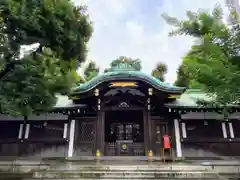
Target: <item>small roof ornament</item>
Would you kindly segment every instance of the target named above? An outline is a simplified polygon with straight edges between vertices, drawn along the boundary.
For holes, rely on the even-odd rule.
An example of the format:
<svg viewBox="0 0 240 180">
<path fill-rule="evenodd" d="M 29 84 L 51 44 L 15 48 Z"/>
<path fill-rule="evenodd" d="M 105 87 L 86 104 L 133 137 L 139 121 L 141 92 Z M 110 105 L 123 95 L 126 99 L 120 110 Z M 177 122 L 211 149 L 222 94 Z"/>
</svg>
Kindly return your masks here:
<svg viewBox="0 0 240 180">
<path fill-rule="evenodd" d="M 121 61 L 121 62 L 125 62 L 126 60 L 126 58 L 122 58 Z"/>
<path fill-rule="evenodd" d="M 110 69 L 111 72 L 116 71 L 136 71 L 132 66 L 132 65 L 127 62 L 127 58 L 122 58 L 119 64 L 116 65 Z"/>
</svg>

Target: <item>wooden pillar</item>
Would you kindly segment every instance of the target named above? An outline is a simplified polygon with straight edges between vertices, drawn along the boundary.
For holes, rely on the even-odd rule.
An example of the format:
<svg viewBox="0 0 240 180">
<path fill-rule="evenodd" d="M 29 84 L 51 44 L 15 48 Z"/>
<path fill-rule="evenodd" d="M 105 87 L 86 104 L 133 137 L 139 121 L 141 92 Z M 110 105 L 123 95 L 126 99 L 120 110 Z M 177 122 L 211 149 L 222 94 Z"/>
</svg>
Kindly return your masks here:
<svg viewBox="0 0 240 180">
<path fill-rule="evenodd" d="M 143 111 L 143 115 L 144 127 L 144 141 L 145 151 L 145 155 L 148 155 L 148 152 L 150 149 L 151 151 L 153 146 L 152 141 L 152 128 L 151 130 L 152 126 L 151 117 L 150 108 L 151 110 L 150 101 L 150 97 L 149 99 L 148 97 L 146 105 L 147 103 L 147 105 Z"/>
<path fill-rule="evenodd" d="M 149 143 L 148 146 L 148 150 L 154 150 L 151 148 L 153 148 L 152 133 L 152 124 L 151 120 L 152 122 L 151 117 L 151 110 L 150 112 L 151 108 L 151 102 L 149 97 L 147 103 L 148 103 L 147 112 L 148 129 L 148 139 Z"/>
<path fill-rule="evenodd" d="M 232 122 L 230 122 L 228 123 L 229 127 L 230 137 L 233 138 L 235 138 L 234 130 L 233 127 Z"/>
<path fill-rule="evenodd" d="M 175 139 L 176 143 L 175 141 L 176 147 L 176 156 L 179 158 L 183 157 L 182 156 L 182 152 L 181 141 L 180 134 L 179 121 L 178 119 L 174 119 L 174 125 L 175 135 Z"/>
<path fill-rule="evenodd" d="M 99 150 L 100 150 L 100 140 L 101 134 L 100 136 L 101 132 L 101 124 L 100 126 L 101 118 L 101 112 L 99 108 L 101 107 L 99 106 L 97 114 L 96 127 L 96 151 Z"/>
<path fill-rule="evenodd" d="M 64 123 L 63 137 L 65 140 L 67 138 L 68 130 L 68 123 Z"/>
<path fill-rule="evenodd" d="M 18 136 L 18 139 L 22 139 L 23 134 L 23 130 L 24 124 L 22 124 L 24 123 L 20 124 Z"/>
<path fill-rule="evenodd" d="M 185 122 L 181 122 L 181 123 L 182 137 L 185 138 L 187 138 L 186 123 Z"/>
<path fill-rule="evenodd" d="M 101 136 L 100 141 L 100 150 L 102 153 L 102 155 L 104 155 L 105 143 L 105 112 L 103 111 L 101 111 L 100 127 L 100 138 Z"/>
<path fill-rule="evenodd" d="M 227 131 L 226 126 L 226 122 L 222 122 L 221 126 L 222 124 L 222 129 L 223 137 L 226 138 L 227 138 Z"/>
<path fill-rule="evenodd" d="M 147 111 L 145 108 L 143 111 L 143 115 L 144 129 L 144 141 L 145 153 L 146 157 L 148 155 L 149 145 L 149 134 L 148 130 L 149 132 L 148 125 L 148 117 L 147 119 L 148 115 Z"/>
<path fill-rule="evenodd" d="M 96 132 L 97 132 L 96 135 L 96 150 L 99 150 L 103 156 L 104 153 L 105 139 L 105 112 L 103 111 L 98 111 L 97 121 Z"/>
<path fill-rule="evenodd" d="M 73 157 L 74 147 L 75 132 L 75 122 L 76 124 L 75 120 L 70 120 L 70 126 L 69 137 L 68 150 L 67 157 L 69 158 Z"/>
<path fill-rule="evenodd" d="M 30 124 L 28 124 L 30 123 L 26 124 L 25 135 L 24 134 L 24 139 L 28 139 L 30 130 Z"/>
<path fill-rule="evenodd" d="M 97 103 L 97 108 L 98 110 L 97 117 L 96 136 L 96 150 L 99 150 L 103 156 L 104 153 L 105 141 L 105 113 L 102 108 L 101 105 L 101 100 L 102 99 L 98 98 Z"/>
<path fill-rule="evenodd" d="M 24 116 L 24 124 L 26 125 L 25 128 L 24 135 L 24 139 L 28 139 L 30 131 L 30 125 L 28 121 L 28 117 L 26 116 Z"/>
</svg>

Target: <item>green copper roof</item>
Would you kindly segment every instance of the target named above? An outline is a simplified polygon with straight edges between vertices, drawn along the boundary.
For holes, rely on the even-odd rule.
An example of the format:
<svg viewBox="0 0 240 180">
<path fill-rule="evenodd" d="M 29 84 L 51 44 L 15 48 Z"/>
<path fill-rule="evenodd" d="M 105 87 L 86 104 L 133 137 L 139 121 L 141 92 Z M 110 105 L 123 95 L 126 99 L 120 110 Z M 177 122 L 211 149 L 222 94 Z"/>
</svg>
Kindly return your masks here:
<svg viewBox="0 0 240 180">
<path fill-rule="evenodd" d="M 80 85 L 73 89 L 73 93 L 83 93 L 88 91 L 94 88 L 100 84 L 105 82 L 119 80 L 139 80 L 145 82 L 149 84 L 155 88 L 162 91 L 174 93 L 180 93 L 184 92 L 185 88 L 173 86 L 168 83 L 163 82 L 154 77 L 150 75 L 148 75 L 140 71 L 137 71 L 128 64 L 124 63 L 121 63 L 116 67 L 111 68 L 109 72 L 102 74 L 85 83 Z"/>
<path fill-rule="evenodd" d="M 210 102 L 213 100 L 211 96 L 210 98 L 207 94 L 200 90 L 196 89 L 189 89 L 181 95 L 180 98 L 179 98 L 168 104 L 170 106 L 175 106 L 184 107 L 182 106 L 189 107 L 195 107 L 200 106 L 196 103 L 199 101 L 203 101 Z"/>
</svg>

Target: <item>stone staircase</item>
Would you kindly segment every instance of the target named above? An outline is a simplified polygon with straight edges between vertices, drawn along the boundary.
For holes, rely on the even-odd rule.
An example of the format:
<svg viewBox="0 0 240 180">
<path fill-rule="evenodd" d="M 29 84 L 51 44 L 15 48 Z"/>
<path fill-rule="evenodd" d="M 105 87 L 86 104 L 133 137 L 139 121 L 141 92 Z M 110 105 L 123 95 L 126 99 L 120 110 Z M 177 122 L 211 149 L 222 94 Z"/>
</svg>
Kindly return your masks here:
<svg viewBox="0 0 240 180">
<path fill-rule="evenodd" d="M 99 179 L 112 180 L 117 179 L 121 180 L 128 179 L 134 180 L 149 179 L 156 179 L 161 180 L 166 179 L 170 180 L 179 179 L 189 179 L 193 180 L 196 179 L 200 180 L 207 179 L 213 179 L 217 180 L 222 179 L 239 179 L 239 176 L 234 175 L 233 177 L 231 173 L 222 171 L 223 172 L 214 171 L 211 166 L 192 165 L 180 163 L 176 164 L 149 163 L 143 162 L 138 164 L 131 162 L 118 164 L 118 162 L 103 162 L 99 163 L 91 162 L 85 162 L 80 161 L 76 162 L 46 162 L 42 163 L 32 162 L 24 163 L 24 162 L 12 165 L 8 164 L 0 164 L 1 168 L 6 170 L 0 172 L 0 179 L 9 180 L 58 180 L 62 179 L 75 180 L 92 180 Z M 21 179 L 19 178 L 21 175 Z"/>
</svg>

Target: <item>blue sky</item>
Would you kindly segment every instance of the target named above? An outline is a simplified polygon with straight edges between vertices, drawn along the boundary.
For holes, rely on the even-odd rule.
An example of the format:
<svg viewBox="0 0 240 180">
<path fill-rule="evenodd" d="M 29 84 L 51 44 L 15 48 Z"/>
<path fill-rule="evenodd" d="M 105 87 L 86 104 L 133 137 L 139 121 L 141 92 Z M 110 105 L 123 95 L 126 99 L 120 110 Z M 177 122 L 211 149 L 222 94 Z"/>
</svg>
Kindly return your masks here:
<svg viewBox="0 0 240 180">
<path fill-rule="evenodd" d="M 89 8 L 89 14 L 94 26 L 94 33 L 88 45 L 89 51 L 88 60 L 94 60 L 102 70 L 107 67 L 112 60 L 122 55 L 135 58 L 141 58 L 143 65 L 143 71 L 149 74 L 156 64 L 161 61 L 168 65 L 168 73 L 166 76 L 166 80 L 171 83 L 176 79 L 176 71 L 185 53 L 187 52 L 194 40 L 189 37 L 168 37 L 168 33 L 172 28 L 165 23 L 161 17 L 162 12 L 180 18 L 185 18 L 185 14 L 186 10 L 191 10 L 195 11 L 201 8 L 212 9 L 217 2 L 224 6 L 225 0 L 142 0 L 73 0 L 74 3 L 79 4 L 87 4 Z"/>
</svg>

